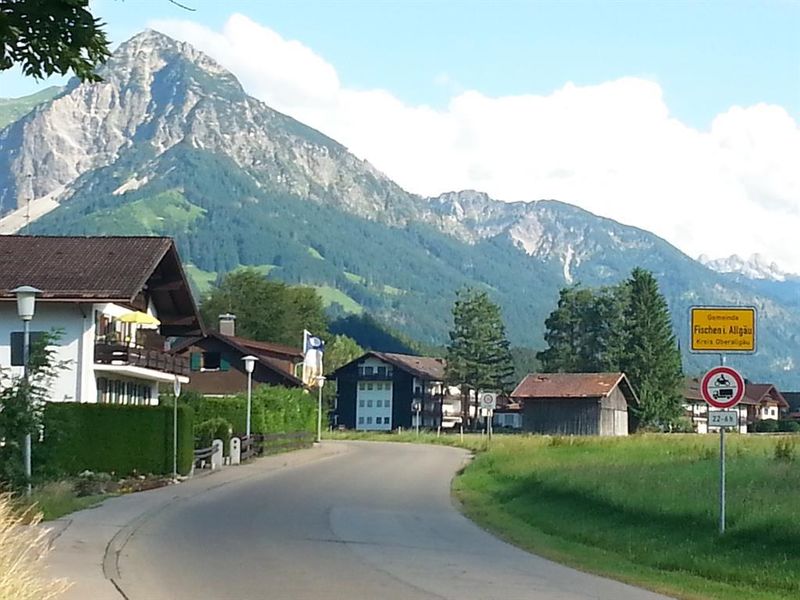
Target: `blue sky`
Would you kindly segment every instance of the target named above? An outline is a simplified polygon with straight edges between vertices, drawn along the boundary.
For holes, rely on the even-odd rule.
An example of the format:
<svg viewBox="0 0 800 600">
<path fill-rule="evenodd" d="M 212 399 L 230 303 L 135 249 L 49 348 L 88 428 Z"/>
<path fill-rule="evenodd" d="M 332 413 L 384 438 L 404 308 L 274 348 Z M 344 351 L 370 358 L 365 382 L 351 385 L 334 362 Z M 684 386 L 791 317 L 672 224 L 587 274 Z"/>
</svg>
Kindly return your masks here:
<svg viewBox="0 0 800 600">
<path fill-rule="evenodd" d="M 164 0 L 96 0 L 95 10 L 107 23 L 109 32 L 116 45 L 155 19 L 189 19 L 216 29 L 232 14 L 238 11 L 290 38 L 301 40 L 336 66 L 343 83 L 354 88 L 386 88 L 406 102 L 443 106 L 455 88 L 477 89 L 488 95 L 547 93 L 570 81 L 580 85 L 598 83 L 624 76 L 644 77 L 660 83 L 672 114 L 695 127 L 705 127 L 714 115 L 729 107 L 765 102 L 781 105 L 797 117 L 800 106 L 800 2 L 529 2 L 513 1 L 365 2 L 335 1 L 309 2 L 184 0 L 195 11 L 185 11 Z M 38 84 L 15 73 L 0 74 L 0 95 L 6 97 L 34 92 Z"/>
<path fill-rule="evenodd" d="M 115 46 L 149 25 L 201 49 L 236 75 L 251 95 L 336 139 L 408 190 L 430 196 L 458 189 L 477 189 L 503 201 L 557 199 L 658 234 L 691 256 L 759 255 L 789 271 L 800 274 L 800 246 L 792 243 L 800 224 L 800 1 L 727 2 L 460 2 L 237 1 L 181 0 L 197 10 L 185 11 L 166 0 L 95 0 L 93 6 L 106 23 Z M 13 72 L 0 73 L 0 98 L 34 92 L 37 84 Z M 709 235 L 709 224 L 727 224 L 724 235 Z"/>
</svg>

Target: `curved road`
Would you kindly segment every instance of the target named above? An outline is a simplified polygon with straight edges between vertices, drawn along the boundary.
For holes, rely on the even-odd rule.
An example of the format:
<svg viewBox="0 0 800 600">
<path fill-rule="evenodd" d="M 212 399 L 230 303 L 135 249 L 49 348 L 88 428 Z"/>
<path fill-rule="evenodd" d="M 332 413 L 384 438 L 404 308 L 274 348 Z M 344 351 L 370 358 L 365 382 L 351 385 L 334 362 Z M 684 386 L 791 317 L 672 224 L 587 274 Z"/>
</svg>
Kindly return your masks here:
<svg viewBox="0 0 800 600">
<path fill-rule="evenodd" d="M 468 455 L 455 448 L 390 443 L 324 442 L 331 454 L 325 459 L 256 475 L 172 504 L 149 519 L 133 533 L 120 554 L 118 585 L 130 600 L 267 598 L 299 600 L 362 599 L 401 600 L 433 599 L 474 600 L 519 600 L 656 599 L 662 596 L 560 566 L 499 541 L 459 514 L 452 506 L 449 487 L 452 477 Z"/>
</svg>

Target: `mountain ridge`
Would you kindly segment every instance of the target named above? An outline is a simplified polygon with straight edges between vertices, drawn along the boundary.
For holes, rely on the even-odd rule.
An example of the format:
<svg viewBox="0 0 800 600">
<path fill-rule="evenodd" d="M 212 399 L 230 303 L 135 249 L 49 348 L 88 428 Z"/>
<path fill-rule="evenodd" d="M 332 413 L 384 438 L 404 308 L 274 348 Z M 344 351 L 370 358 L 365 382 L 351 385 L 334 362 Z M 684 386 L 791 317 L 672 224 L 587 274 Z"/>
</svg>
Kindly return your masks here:
<svg viewBox="0 0 800 600">
<path fill-rule="evenodd" d="M 688 347 L 685 317 L 689 304 L 755 303 L 766 318 L 759 338 L 766 341 L 752 373 L 794 382 L 791 371 L 800 359 L 800 341 L 793 333 L 800 324 L 792 306 L 780 293 L 710 270 L 653 234 L 554 200 L 505 203 L 471 189 L 425 198 L 408 192 L 334 140 L 247 95 L 235 77 L 194 47 L 149 30 L 122 44 L 101 73 L 105 81 L 92 85 L 71 83 L 61 95 L 0 131 L 0 213 L 21 205 L 26 191 L 39 195 L 60 191 L 59 206 L 30 225 L 30 233 L 154 233 L 174 235 L 187 262 L 205 280 L 242 265 L 256 266 L 273 278 L 336 290 L 354 302 L 347 307 L 365 310 L 425 343 L 441 343 L 446 337 L 454 291 L 463 284 L 486 288 L 503 307 L 514 344 L 541 347 L 543 323 L 564 285 L 614 285 L 637 265 L 654 271 L 668 300 L 683 348 Z M 684 354 L 688 369 L 693 373 L 713 363 L 713 358 Z M 346 311 L 341 302 L 332 312 Z"/>
</svg>

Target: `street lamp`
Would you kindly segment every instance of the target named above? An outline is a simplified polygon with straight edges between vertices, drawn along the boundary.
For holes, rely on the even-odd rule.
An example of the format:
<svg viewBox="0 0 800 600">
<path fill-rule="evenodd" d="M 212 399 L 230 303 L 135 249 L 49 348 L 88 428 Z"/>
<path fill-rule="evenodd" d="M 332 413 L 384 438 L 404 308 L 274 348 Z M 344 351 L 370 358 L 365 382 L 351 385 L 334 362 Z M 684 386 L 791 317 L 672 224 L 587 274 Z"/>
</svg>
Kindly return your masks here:
<svg viewBox="0 0 800 600">
<path fill-rule="evenodd" d="M 322 396 L 323 386 L 327 378 L 323 376 L 316 376 L 315 379 L 318 389 L 318 416 L 317 437 L 316 441 L 321 443 L 322 423 Z"/>
<path fill-rule="evenodd" d="M 177 423 L 178 415 L 178 401 L 181 391 L 181 382 L 178 375 L 176 373 L 173 383 L 174 400 L 173 415 L 173 481 L 177 482 L 177 453 L 178 443 L 177 439 L 178 435 L 178 427 Z"/>
<path fill-rule="evenodd" d="M 34 318 L 36 296 L 42 291 L 31 286 L 20 286 L 11 291 L 16 295 L 18 315 L 23 322 L 23 376 L 25 384 L 26 394 L 29 394 L 28 382 L 29 370 L 30 340 L 30 321 Z M 26 492 L 29 497 L 31 493 L 31 431 L 26 431 L 24 440 L 23 453 L 24 468 L 27 482 Z M 29 395 L 27 399 L 30 404 Z"/>
<path fill-rule="evenodd" d="M 247 373 L 247 404 L 246 427 L 246 437 L 249 438 L 251 431 L 251 416 L 252 382 L 252 374 L 254 370 L 256 361 L 259 359 L 251 354 L 242 358 L 245 364 L 245 369 Z"/>
</svg>

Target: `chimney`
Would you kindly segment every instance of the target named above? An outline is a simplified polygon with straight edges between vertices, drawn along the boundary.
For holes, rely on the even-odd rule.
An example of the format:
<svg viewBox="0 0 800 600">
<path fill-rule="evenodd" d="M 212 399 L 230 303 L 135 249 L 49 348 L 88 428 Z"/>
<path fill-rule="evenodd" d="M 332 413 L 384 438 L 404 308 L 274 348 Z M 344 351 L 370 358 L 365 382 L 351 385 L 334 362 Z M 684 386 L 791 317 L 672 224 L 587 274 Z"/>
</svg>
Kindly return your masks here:
<svg viewBox="0 0 800 600">
<path fill-rule="evenodd" d="M 219 315 L 219 332 L 224 335 L 229 336 L 235 336 L 235 315 L 228 313 Z"/>
</svg>

